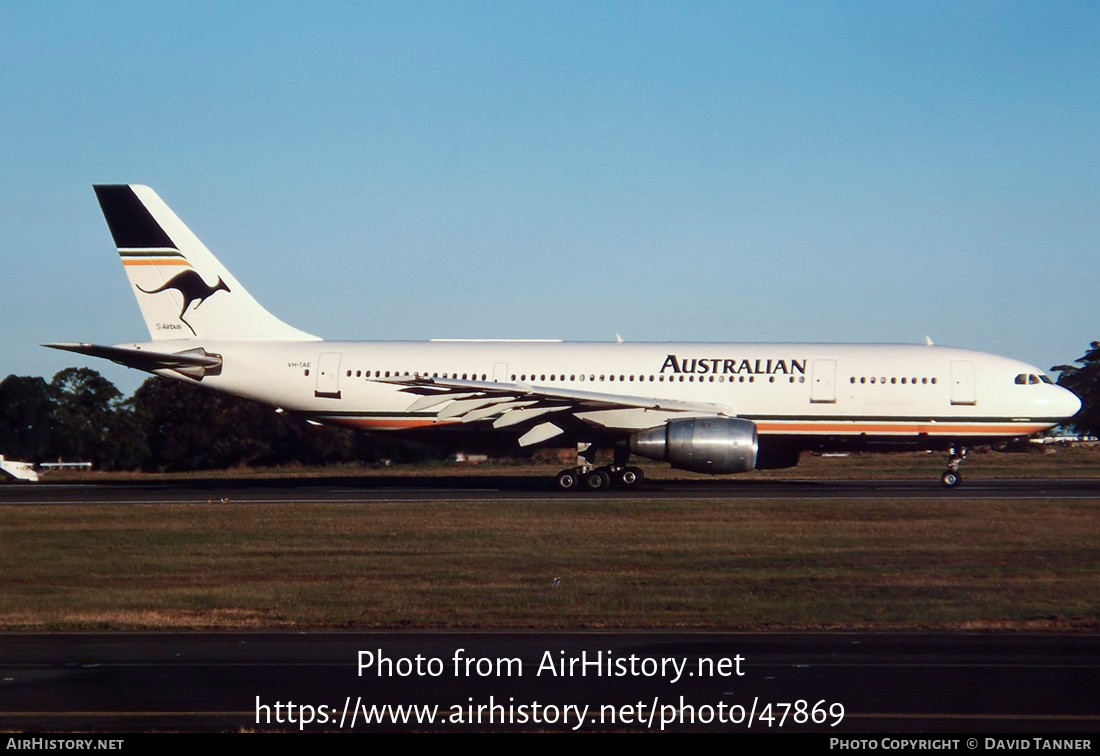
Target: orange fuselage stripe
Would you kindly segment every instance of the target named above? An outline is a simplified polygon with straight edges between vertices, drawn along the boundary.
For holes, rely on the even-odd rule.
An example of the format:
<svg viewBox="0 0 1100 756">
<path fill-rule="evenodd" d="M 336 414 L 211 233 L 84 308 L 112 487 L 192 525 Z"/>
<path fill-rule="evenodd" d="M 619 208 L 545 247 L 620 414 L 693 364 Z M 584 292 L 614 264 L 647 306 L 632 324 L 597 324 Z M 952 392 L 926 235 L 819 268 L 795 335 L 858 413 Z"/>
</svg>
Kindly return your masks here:
<svg viewBox="0 0 1100 756">
<path fill-rule="evenodd" d="M 355 428 L 383 430 L 388 429 L 402 429 L 428 427 L 440 425 L 449 425 L 458 421 L 448 420 L 439 421 L 431 419 L 409 419 L 383 418 L 374 419 L 370 418 L 340 418 L 329 420 L 331 422 Z"/>
<path fill-rule="evenodd" d="M 801 422 L 761 421 L 756 424 L 760 433 L 809 433 L 913 435 L 917 434 L 940 435 L 995 435 L 1018 436 L 1031 434 L 1049 428 L 1049 424 L 961 423 L 939 423 L 915 422 L 911 423 Z M 453 420 L 382 418 L 334 418 L 328 421 L 356 428 L 381 430 L 417 428 L 454 424 L 461 421 Z"/>
<path fill-rule="evenodd" d="M 1043 430 L 1051 426 L 1044 424 L 950 423 L 889 423 L 785 422 L 763 421 L 756 424 L 761 433 L 838 433 L 853 434 L 857 433 L 950 435 L 963 434 L 1025 435 Z"/>
</svg>

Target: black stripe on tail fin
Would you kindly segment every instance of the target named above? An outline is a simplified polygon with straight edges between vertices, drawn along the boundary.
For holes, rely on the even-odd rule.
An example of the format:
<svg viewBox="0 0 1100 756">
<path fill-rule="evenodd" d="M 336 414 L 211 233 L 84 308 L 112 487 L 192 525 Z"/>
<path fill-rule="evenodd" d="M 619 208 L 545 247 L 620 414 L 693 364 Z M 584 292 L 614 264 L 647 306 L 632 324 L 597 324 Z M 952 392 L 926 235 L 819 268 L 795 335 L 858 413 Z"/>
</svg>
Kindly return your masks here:
<svg viewBox="0 0 1100 756">
<path fill-rule="evenodd" d="M 111 233 L 118 249 L 126 249 L 177 248 L 175 244 L 128 185 L 95 185 L 94 189 Z"/>
</svg>

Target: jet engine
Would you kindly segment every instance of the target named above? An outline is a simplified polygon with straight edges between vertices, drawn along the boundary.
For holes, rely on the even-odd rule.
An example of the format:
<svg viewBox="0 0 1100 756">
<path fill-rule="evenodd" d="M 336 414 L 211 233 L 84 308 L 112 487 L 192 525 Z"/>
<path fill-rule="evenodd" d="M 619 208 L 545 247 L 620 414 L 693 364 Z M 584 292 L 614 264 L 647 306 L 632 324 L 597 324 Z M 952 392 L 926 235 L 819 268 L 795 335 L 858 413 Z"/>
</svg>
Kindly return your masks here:
<svg viewBox="0 0 1100 756">
<path fill-rule="evenodd" d="M 759 445 L 755 423 L 743 419 L 719 417 L 672 419 L 664 425 L 636 433 L 630 439 L 630 450 L 639 456 L 668 462 L 674 468 L 710 474 L 725 474 L 745 472 L 755 469 Z"/>
</svg>

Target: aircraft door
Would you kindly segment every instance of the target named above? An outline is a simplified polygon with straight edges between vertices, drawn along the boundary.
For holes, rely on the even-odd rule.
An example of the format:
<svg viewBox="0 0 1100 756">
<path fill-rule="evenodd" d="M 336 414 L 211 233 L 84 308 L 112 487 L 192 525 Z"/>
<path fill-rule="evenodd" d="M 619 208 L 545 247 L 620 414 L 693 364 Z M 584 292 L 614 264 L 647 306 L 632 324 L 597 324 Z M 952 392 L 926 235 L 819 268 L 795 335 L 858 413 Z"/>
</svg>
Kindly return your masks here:
<svg viewBox="0 0 1100 756">
<path fill-rule="evenodd" d="M 508 382 L 508 363 L 494 363 L 493 380 L 499 383 L 504 383 Z"/>
<path fill-rule="evenodd" d="M 320 354 L 317 366 L 315 397 L 340 399 L 341 395 L 339 388 L 339 369 L 342 353 L 336 352 L 325 352 Z"/>
<path fill-rule="evenodd" d="M 951 405 L 976 405 L 976 393 L 974 363 L 970 361 L 951 361 Z"/>
<path fill-rule="evenodd" d="M 835 381 L 836 360 L 818 359 L 812 362 L 811 403 L 836 403 Z"/>
</svg>

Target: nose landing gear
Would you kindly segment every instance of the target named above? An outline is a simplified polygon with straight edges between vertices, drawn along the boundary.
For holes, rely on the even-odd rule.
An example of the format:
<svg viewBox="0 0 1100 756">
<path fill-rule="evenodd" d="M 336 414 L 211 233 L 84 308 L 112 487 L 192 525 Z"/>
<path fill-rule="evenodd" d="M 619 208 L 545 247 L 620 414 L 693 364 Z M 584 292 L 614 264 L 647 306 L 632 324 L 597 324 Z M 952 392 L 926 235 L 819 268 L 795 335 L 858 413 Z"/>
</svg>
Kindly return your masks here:
<svg viewBox="0 0 1100 756">
<path fill-rule="evenodd" d="M 953 488 L 959 485 L 962 481 L 962 477 L 959 471 L 960 466 L 967 453 L 966 447 L 958 447 L 952 446 L 950 449 L 950 455 L 947 461 L 947 470 L 942 474 L 941 479 L 942 485 L 948 488 Z"/>
</svg>

